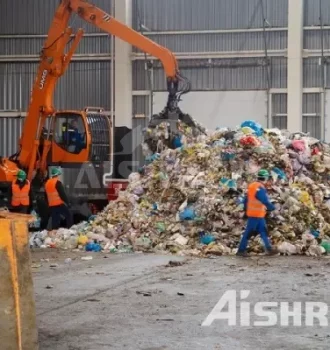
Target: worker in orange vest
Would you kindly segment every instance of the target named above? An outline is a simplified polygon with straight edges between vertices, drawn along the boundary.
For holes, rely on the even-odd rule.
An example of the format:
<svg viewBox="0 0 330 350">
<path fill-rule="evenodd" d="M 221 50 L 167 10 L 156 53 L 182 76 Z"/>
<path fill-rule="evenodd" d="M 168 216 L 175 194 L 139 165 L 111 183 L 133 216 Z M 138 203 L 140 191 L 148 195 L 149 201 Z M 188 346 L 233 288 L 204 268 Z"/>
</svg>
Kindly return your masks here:
<svg viewBox="0 0 330 350">
<path fill-rule="evenodd" d="M 65 192 L 64 186 L 58 178 L 61 174 L 61 169 L 53 168 L 51 172 L 51 177 L 47 181 L 45 185 L 45 190 L 51 214 L 52 222 L 52 229 L 58 229 L 61 224 L 61 218 L 64 217 L 66 222 L 66 227 L 70 228 L 73 224 L 72 216 L 69 209 L 69 201 Z"/>
<path fill-rule="evenodd" d="M 9 190 L 9 197 L 11 200 L 11 211 L 17 213 L 28 214 L 31 203 L 35 204 L 32 193 L 31 188 L 30 182 L 26 178 L 26 174 L 23 170 L 19 170 L 17 174 L 17 179 L 13 181 L 11 186 Z"/>
<path fill-rule="evenodd" d="M 269 201 L 265 185 L 269 178 L 269 171 L 262 169 L 258 173 L 258 181 L 251 183 L 248 187 L 248 192 L 244 204 L 246 215 L 248 218 L 247 225 L 239 246 L 237 254 L 239 256 L 248 256 L 247 252 L 246 252 L 249 239 L 255 233 L 260 234 L 266 250 L 269 255 L 273 255 L 277 254 L 277 250 L 273 249 L 267 235 L 267 227 L 265 218 L 267 211 L 273 211 L 277 208 Z"/>
</svg>

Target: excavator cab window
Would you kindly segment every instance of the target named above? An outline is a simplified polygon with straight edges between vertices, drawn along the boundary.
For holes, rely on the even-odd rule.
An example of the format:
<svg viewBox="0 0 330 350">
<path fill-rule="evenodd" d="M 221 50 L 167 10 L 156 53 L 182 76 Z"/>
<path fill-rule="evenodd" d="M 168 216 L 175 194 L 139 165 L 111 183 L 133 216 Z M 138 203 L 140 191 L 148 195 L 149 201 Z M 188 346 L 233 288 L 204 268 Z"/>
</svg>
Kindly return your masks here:
<svg viewBox="0 0 330 350">
<path fill-rule="evenodd" d="M 55 122 L 54 139 L 57 144 L 68 152 L 75 154 L 79 154 L 82 150 L 86 148 L 86 132 L 83 120 L 81 115 L 72 113 L 57 113 L 55 117 Z"/>
</svg>

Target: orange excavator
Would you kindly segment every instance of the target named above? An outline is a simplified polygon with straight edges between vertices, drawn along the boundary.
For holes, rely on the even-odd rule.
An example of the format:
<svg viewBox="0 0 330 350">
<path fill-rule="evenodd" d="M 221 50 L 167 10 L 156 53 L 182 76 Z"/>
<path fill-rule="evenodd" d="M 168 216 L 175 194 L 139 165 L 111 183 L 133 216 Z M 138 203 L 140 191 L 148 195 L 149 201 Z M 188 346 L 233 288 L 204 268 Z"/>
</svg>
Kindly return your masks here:
<svg viewBox="0 0 330 350">
<path fill-rule="evenodd" d="M 179 119 L 191 126 L 195 125 L 190 116 L 182 113 L 178 106 L 179 97 L 190 90 L 190 84 L 188 80 L 180 75 L 176 58 L 170 50 L 161 46 L 120 22 L 94 5 L 84 0 L 62 0 L 57 9 L 41 54 L 41 59 L 36 78 L 34 84 L 30 103 L 19 145 L 19 150 L 16 154 L 9 158 L 0 157 L 0 184 L 10 184 L 16 176 L 18 169 L 25 169 L 29 180 L 36 184 L 45 178 L 49 165 L 78 167 L 85 163 L 106 161 L 113 150 L 113 142 L 111 134 L 113 121 L 99 109 L 88 108 L 80 111 L 56 111 L 53 105 L 53 96 L 58 79 L 65 73 L 83 35 L 83 30 L 79 29 L 73 36 L 73 30 L 68 26 L 71 15 L 76 14 L 87 22 L 110 34 L 119 38 L 146 53 L 157 58 L 162 62 L 167 78 L 168 100 L 164 110 L 159 114 L 152 117 L 149 126 L 153 127 L 167 120 L 168 125 L 176 123 Z M 82 130 L 80 146 L 76 147 L 70 143 L 69 130 L 73 122 Z M 69 49 L 66 53 L 66 46 L 71 43 Z"/>
</svg>

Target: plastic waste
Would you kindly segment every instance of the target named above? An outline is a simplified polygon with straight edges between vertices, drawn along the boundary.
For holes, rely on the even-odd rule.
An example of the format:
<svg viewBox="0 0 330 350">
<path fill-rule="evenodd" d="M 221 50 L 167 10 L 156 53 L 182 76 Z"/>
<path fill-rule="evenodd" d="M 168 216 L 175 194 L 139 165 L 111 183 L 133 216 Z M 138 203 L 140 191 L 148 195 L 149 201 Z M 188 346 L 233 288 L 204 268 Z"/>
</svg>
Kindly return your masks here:
<svg viewBox="0 0 330 350">
<path fill-rule="evenodd" d="M 175 136 L 173 140 L 173 144 L 174 148 L 179 148 L 183 146 L 183 145 L 182 141 L 181 136 Z"/>
<path fill-rule="evenodd" d="M 80 235 L 78 238 L 78 245 L 82 245 L 84 246 L 88 243 L 88 239 L 89 240 L 87 236 L 83 235 Z"/>
<path fill-rule="evenodd" d="M 30 228 L 39 229 L 41 224 L 41 220 L 39 216 L 36 212 L 35 210 L 32 210 L 30 214 L 34 217 L 34 220 L 31 222 L 29 222 L 29 226 Z"/>
<path fill-rule="evenodd" d="M 174 235 L 171 238 L 171 240 L 173 240 L 178 244 L 184 246 L 188 243 L 188 239 L 182 236 L 182 235 L 178 233 Z"/>
<path fill-rule="evenodd" d="M 318 238 L 320 235 L 320 231 L 319 230 L 311 229 L 310 232 L 315 238 Z"/>
<path fill-rule="evenodd" d="M 90 242 L 86 244 L 85 249 L 88 252 L 98 252 L 102 251 L 102 248 L 100 244 L 96 242 Z"/>
<path fill-rule="evenodd" d="M 166 228 L 165 223 L 163 222 L 157 222 L 156 225 L 156 229 L 161 233 L 165 232 Z"/>
<path fill-rule="evenodd" d="M 235 189 L 236 191 L 237 187 L 237 182 L 235 180 L 226 178 L 222 178 L 221 180 L 220 178 L 220 185 L 224 187 L 227 187 L 229 189 Z"/>
<path fill-rule="evenodd" d="M 91 215 L 88 220 L 89 223 L 93 222 L 97 217 L 96 215 Z"/>
<path fill-rule="evenodd" d="M 276 167 L 271 170 L 271 172 L 273 177 L 277 179 L 284 180 L 287 178 L 284 171 Z"/>
<path fill-rule="evenodd" d="M 193 208 L 189 207 L 186 207 L 179 215 L 181 221 L 190 220 L 194 220 L 196 216 L 196 214 Z"/>
<path fill-rule="evenodd" d="M 264 132 L 262 126 L 254 121 L 248 120 L 241 124 L 241 128 L 243 128 L 247 127 L 253 130 L 256 136 L 262 136 Z"/>
<path fill-rule="evenodd" d="M 209 234 L 206 234 L 204 231 L 199 233 L 200 241 L 202 244 L 207 245 L 212 244 L 210 243 L 215 242 L 215 237 Z"/>
<path fill-rule="evenodd" d="M 293 140 L 292 142 L 292 146 L 296 151 L 300 152 L 304 152 L 306 150 L 305 143 L 303 140 Z"/>
<path fill-rule="evenodd" d="M 330 253 L 330 241 L 322 241 L 320 245 L 325 249 L 326 253 Z"/>
</svg>

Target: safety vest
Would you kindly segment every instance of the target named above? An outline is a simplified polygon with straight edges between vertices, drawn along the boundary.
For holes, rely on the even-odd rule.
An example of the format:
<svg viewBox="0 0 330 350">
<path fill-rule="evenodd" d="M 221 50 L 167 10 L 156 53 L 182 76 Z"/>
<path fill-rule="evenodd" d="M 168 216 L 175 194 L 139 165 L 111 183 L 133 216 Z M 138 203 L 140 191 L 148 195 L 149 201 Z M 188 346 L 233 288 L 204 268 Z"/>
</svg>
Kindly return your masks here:
<svg viewBox="0 0 330 350">
<path fill-rule="evenodd" d="M 24 206 L 29 206 L 30 204 L 30 200 L 29 196 L 30 190 L 30 182 L 26 180 L 26 184 L 21 188 L 19 186 L 16 182 L 16 179 L 12 184 L 12 199 L 11 204 L 13 207 Z"/>
<path fill-rule="evenodd" d="M 259 188 L 264 188 L 264 186 L 258 182 L 254 182 L 248 186 L 247 201 L 247 209 L 246 213 L 247 217 L 260 218 L 264 218 L 266 215 L 266 208 L 260 201 L 256 199 L 256 194 Z"/>
<path fill-rule="evenodd" d="M 64 204 L 64 202 L 60 197 L 58 192 L 56 189 L 56 185 L 58 181 L 58 179 L 56 178 L 52 178 L 48 180 L 45 185 L 45 189 L 48 201 L 48 203 L 49 207 L 58 206 Z"/>
</svg>

